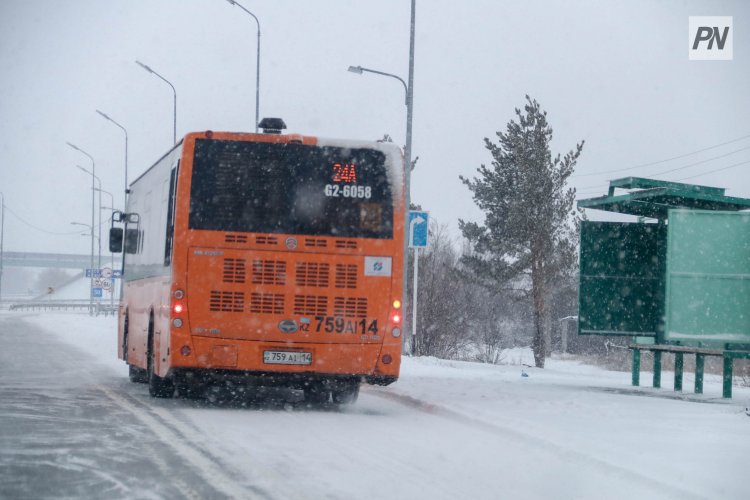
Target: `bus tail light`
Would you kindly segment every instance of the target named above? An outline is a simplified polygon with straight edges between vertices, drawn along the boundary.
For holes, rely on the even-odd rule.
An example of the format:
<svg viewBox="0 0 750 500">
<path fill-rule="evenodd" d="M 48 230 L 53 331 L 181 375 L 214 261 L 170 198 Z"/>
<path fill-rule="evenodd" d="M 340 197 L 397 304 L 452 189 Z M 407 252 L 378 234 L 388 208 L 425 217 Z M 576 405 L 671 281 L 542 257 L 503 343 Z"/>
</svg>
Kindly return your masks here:
<svg viewBox="0 0 750 500">
<path fill-rule="evenodd" d="M 394 327 L 392 331 L 392 336 L 397 338 L 400 337 L 401 333 L 401 329 L 397 327 Z"/>
<path fill-rule="evenodd" d="M 391 319 L 394 324 L 399 325 L 401 321 L 401 317 L 400 310 L 402 304 L 399 299 L 394 299 L 392 303 L 392 307 L 396 310 L 392 313 Z M 394 336 L 399 336 L 394 333 Z M 400 329 L 399 334 L 400 336 Z"/>
<path fill-rule="evenodd" d="M 182 300 L 185 296 L 184 291 L 180 289 L 176 289 L 173 293 L 174 300 L 172 303 L 172 313 L 175 315 L 179 315 L 185 312 L 185 306 Z M 172 320 L 172 325 L 177 328 L 183 327 L 183 318 L 177 317 Z"/>
</svg>

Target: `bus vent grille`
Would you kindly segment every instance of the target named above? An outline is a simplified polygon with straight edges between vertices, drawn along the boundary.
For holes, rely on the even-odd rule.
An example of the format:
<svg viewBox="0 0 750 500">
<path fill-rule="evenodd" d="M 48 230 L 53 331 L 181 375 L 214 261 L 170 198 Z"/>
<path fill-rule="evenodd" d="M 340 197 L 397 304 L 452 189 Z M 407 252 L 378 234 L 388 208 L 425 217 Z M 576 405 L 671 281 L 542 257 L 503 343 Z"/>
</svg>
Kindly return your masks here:
<svg viewBox="0 0 750 500">
<path fill-rule="evenodd" d="M 264 245 L 265 244 L 270 245 L 274 245 L 278 244 L 278 238 L 274 236 L 256 236 L 255 240 L 256 244 Z"/>
<path fill-rule="evenodd" d="M 296 269 L 295 273 L 297 286 L 302 286 L 319 287 L 324 288 L 329 286 L 330 265 L 327 263 L 299 262 L 296 265 Z"/>
<path fill-rule="evenodd" d="M 346 288 L 355 289 L 357 286 L 357 266 L 353 264 L 336 264 L 335 285 L 336 288 Z"/>
<path fill-rule="evenodd" d="M 262 293 L 252 293 L 251 296 L 250 310 L 254 313 L 271 314 L 283 314 L 284 310 L 284 294 Z"/>
<path fill-rule="evenodd" d="M 247 235 L 231 234 L 226 234 L 225 238 L 225 242 L 228 243 L 247 243 L 248 239 Z"/>
<path fill-rule="evenodd" d="M 225 258 L 224 260 L 223 277 L 223 282 L 228 283 L 246 283 L 246 259 Z"/>
<path fill-rule="evenodd" d="M 252 267 L 252 284 L 277 285 L 286 285 L 286 262 L 282 261 L 268 260 L 253 260 Z"/>
<path fill-rule="evenodd" d="M 307 247 L 327 247 L 327 242 L 325 239 L 307 238 L 303 241 Z"/>
<path fill-rule="evenodd" d="M 219 291 L 210 291 L 210 311 L 227 312 L 244 312 L 244 292 Z"/>
<path fill-rule="evenodd" d="M 356 241 L 346 240 L 336 240 L 335 243 L 335 248 L 353 249 L 357 249 L 357 245 Z"/>
<path fill-rule="evenodd" d="M 327 296 L 295 295 L 294 300 L 294 315 L 313 316 L 327 316 Z"/>
<path fill-rule="evenodd" d="M 367 317 L 368 303 L 366 298 L 344 297 L 334 297 L 334 316 L 341 317 L 339 316 L 348 317 L 360 317 L 364 318 Z"/>
</svg>

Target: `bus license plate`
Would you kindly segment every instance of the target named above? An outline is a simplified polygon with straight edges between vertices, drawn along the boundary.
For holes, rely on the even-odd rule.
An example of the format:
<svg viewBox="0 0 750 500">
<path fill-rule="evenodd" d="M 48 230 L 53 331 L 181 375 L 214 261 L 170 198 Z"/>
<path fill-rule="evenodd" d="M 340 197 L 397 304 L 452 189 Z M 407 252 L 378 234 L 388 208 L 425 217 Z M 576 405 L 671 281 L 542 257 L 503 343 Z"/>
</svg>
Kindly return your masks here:
<svg viewBox="0 0 750 500">
<path fill-rule="evenodd" d="M 307 365 L 312 364 L 312 353 L 308 352 L 269 351 L 264 351 L 264 363 L 269 364 Z"/>
</svg>

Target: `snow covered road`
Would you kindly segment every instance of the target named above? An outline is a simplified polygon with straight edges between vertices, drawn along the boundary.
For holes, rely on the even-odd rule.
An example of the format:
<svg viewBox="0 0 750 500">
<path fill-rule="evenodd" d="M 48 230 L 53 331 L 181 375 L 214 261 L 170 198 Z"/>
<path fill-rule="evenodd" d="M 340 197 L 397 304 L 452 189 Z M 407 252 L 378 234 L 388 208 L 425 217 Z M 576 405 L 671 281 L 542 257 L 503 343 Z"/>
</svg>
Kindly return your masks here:
<svg viewBox="0 0 750 500">
<path fill-rule="evenodd" d="M 523 367 L 530 377 L 520 377 L 521 365 L 493 366 L 428 359 L 406 359 L 401 380 L 388 388 L 366 387 L 355 405 L 338 410 L 327 408 L 308 409 L 285 401 L 211 403 L 204 400 L 153 400 L 144 385 L 128 383 L 126 366 L 115 357 L 115 320 L 62 313 L 0 313 L 0 498 L 104 497 L 109 498 L 330 498 L 449 499 L 460 498 L 747 498 L 743 475 L 750 452 L 750 419 L 743 413 L 750 391 L 736 388 L 733 402 L 720 400 L 720 381 L 706 380 L 706 396 L 693 401 L 674 400 L 670 391 L 639 390 L 638 395 L 629 394 L 629 375 L 553 360 L 545 371 Z"/>
</svg>

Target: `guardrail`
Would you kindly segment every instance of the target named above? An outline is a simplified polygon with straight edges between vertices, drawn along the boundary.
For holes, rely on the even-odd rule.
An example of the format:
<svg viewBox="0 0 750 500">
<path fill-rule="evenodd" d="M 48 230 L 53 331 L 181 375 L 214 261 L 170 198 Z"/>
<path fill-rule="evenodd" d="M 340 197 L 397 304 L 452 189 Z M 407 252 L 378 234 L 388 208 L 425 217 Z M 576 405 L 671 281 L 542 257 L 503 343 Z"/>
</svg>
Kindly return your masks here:
<svg viewBox="0 0 750 500">
<path fill-rule="evenodd" d="M 94 302 L 93 305 L 87 300 L 83 301 L 79 301 L 71 300 L 67 301 L 63 300 L 47 300 L 45 301 L 31 301 L 15 303 L 9 305 L 8 309 L 12 311 L 15 310 L 41 310 L 45 311 L 54 310 L 85 310 L 89 311 L 93 307 L 93 312 L 96 316 L 103 315 L 114 315 L 118 308 L 118 304 L 113 304 L 98 302 Z"/>
</svg>

